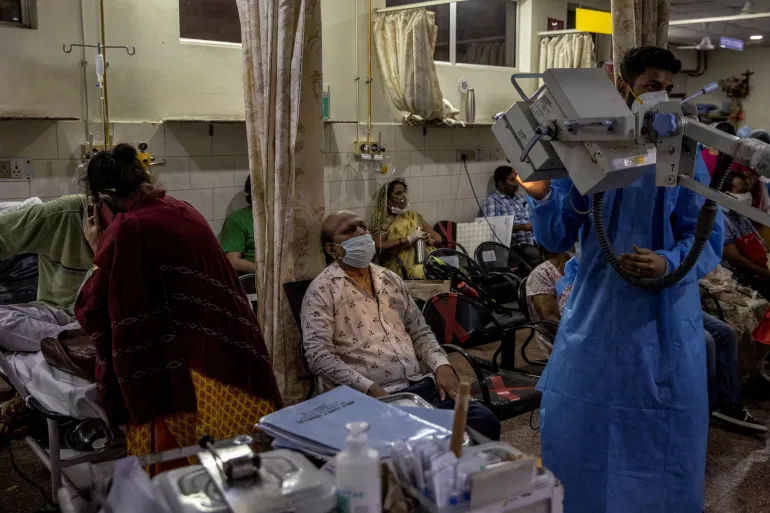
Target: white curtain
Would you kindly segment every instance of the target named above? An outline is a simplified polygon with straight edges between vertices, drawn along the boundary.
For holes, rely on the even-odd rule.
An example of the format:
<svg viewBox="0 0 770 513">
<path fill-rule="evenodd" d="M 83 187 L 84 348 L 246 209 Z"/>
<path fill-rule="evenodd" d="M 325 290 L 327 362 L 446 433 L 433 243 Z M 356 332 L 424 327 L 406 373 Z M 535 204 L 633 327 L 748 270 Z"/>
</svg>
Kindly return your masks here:
<svg viewBox="0 0 770 513">
<path fill-rule="evenodd" d="M 285 402 L 292 403 L 301 400 L 303 386 L 296 378 L 302 367 L 299 353 L 300 337 L 282 288 L 283 283 L 315 276 L 321 270 L 319 231 L 321 218 L 324 212 L 322 143 L 323 139 L 320 0 L 237 0 L 242 32 L 244 95 L 252 190 L 260 322 L 275 374 Z"/>
<path fill-rule="evenodd" d="M 640 46 L 654 46 L 666 48 L 668 34 L 671 0 L 611 0 L 613 40 L 613 58 L 616 75 L 619 70 L 619 64 L 628 50 Z"/>
<path fill-rule="evenodd" d="M 440 88 L 433 58 L 438 28 L 435 23 L 435 14 L 424 9 L 411 9 L 390 13 L 379 14 L 374 23 L 374 37 L 378 60 L 385 87 L 396 108 L 404 113 L 406 122 L 418 122 L 443 118 L 443 96 Z"/>
<path fill-rule="evenodd" d="M 541 73 L 550 68 L 591 68 L 597 66 L 594 48 L 594 44 L 591 34 L 569 34 L 542 38 L 540 45 L 540 56 L 539 69 Z"/>
</svg>

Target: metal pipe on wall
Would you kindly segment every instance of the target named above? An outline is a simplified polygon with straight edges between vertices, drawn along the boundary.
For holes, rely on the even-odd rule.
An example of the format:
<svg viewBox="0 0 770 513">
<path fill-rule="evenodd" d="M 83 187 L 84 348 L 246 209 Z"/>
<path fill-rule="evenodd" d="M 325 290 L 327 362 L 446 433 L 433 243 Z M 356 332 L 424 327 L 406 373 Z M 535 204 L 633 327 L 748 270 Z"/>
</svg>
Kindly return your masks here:
<svg viewBox="0 0 770 513">
<path fill-rule="evenodd" d="M 83 85 L 84 103 L 84 115 L 85 119 L 84 123 L 85 137 L 85 141 L 89 142 L 91 141 L 90 132 L 90 125 L 89 98 L 88 91 L 89 83 L 87 73 L 87 67 L 86 46 L 81 47 L 81 64 Z M 86 45 L 86 23 L 84 1 L 86 0 L 80 0 L 81 36 L 81 44 Z"/>
<path fill-rule="evenodd" d="M 103 107 L 104 139 L 104 148 L 108 149 L 110 140 L 109 125 L 108 85 L 108 64 L 105 44 L 106 46 L 105 23 L 104 0 L 99 0 L 100 14 L 100 35 L 101 49 L 104 60 L 103 91 Z"/>
<path fill-rule="evenodd" d="M 373 19 L 373 13 L 372 0 L 368 0 L 368 73 L 367 82 L 368 104 L 367 136 L 367 146 L 371 148 L 372 118 L 372 41 Z"/>
</svg>

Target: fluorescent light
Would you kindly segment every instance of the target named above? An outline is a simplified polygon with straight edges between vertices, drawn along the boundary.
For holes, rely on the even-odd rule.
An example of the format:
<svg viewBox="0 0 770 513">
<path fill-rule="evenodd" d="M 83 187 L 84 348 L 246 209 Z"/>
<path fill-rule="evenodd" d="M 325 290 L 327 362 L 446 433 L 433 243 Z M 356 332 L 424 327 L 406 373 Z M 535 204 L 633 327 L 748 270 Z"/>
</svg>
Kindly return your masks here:
<svg viewBox="0 0 770 513">
<path fill-rule="evenodd" d="M 759 40 L 763 39 L 763 36 L 761 35 L 751 35 L 750 38 L 752 40 Z"/>
</svg>

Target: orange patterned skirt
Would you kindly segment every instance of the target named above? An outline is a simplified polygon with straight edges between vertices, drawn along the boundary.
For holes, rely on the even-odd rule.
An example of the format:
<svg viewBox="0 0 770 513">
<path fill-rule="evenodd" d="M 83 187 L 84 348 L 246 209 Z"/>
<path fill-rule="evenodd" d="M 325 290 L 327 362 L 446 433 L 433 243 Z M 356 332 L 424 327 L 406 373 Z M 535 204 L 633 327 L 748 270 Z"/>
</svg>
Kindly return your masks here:
<svg viewBox="0 0 770 513">
<path fill-rule="evenodd" d="M 276 408 L 272 402 L 251 395 L 238 388 L 227 385 L 191 370 L 197 401 L 197 412 L 176 414 L 160 418 L 151 423 L 140 425 L 129 425 L 126 435 L 127 454 L 138 456 L 196 444 L 202 436 L 208 434 L 218 440 L 230 438 L 239 435 L 252 433 L 255 425 L 261 417 L 273 412 Z M 170 468 L 164 466 L 163 470 Z"/>
</svg>

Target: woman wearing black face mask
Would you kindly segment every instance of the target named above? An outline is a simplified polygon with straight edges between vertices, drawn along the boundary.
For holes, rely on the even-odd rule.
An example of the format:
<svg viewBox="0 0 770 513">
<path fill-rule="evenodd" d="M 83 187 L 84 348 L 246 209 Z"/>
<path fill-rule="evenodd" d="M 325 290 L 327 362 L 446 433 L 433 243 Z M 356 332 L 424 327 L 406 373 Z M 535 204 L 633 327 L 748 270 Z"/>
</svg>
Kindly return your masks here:
<svg viewBox="0 0 770 513">
<path fill-rule="evenodd" d="M 415 264 L 415 245 L 419 239 L 426 243 L 426 254 L 433 250 L 442 240 L 441 236 L 432 229 L 425 221 L 421 215 L 408 209 L 407 186 L 404 180 L 396 179 L 381 187 L 371 219 L 370 226 L 377 250 L 385 255 L 381 264 L 399 274 L 399 267 L 390 256 L 397 255 L 406 268 L 409 276 L 403 278 L 420 279 L 425 279 L 422 264 Z"/>
</svg>

